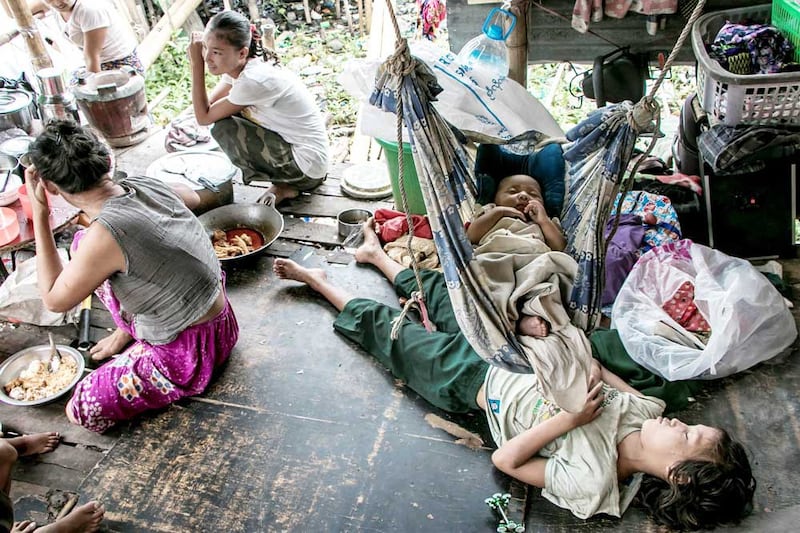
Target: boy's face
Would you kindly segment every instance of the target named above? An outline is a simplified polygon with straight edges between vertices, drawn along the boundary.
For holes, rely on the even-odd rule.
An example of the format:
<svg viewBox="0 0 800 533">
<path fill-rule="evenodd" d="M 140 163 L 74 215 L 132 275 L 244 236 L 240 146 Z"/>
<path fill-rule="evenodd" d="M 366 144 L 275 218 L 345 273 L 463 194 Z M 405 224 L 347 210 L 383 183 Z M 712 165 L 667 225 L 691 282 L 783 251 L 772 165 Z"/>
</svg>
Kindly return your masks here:
<svg viewBox="0 0 800 533">
<path fill-rule="evenodd" d="M 531 200 L 537 200 L 543 204 L 543 198 L 540 186 L 536 180 L 530 176 L 526 175 L 512 175 L 501 180 L 494 198 L 496 205 L 515 208 L 521 211 L 529 204 Z"/>
</svg>

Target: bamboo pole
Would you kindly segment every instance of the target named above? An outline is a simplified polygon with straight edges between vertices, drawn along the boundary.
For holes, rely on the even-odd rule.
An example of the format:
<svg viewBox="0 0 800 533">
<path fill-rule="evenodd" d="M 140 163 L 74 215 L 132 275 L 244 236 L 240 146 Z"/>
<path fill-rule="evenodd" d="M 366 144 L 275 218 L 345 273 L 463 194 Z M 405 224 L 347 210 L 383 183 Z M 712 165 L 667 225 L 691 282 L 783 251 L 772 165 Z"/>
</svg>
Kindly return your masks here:
<svg viewBox="0 0 800 533">
<path fill-rule="evenodd" d="M 527 36 L 528 32 L 527 21 L 528 9 L 529 5 L 527 1 L 514 1 L 508 10 L 516 16 L 516 25 L 506 41 L 508 62 L 509 62 L 509 78 L 517 82 L 522 86 L 527 88 L 527 55 L 528 47 Z"/>
<path fill-rule="evenodd" d="M 1 35 L 0 36 L 0 45 L 6 44 L 12 40 L 20 34 L 19 29 L 14 29 Z"/>
<path fill-rule="evenodd" d="M 173 31 L 183 25 L 186 20 L 197 8 L 202 0 L 179 0 L 168 8 L 168 13 L 163 16 L 153 28 L 138 47 L 138 54 L 145 68 L 148 68 L 155 60 L 169 41 L 172 35 Z"/>
<path fill-rule="evenodd" d="M 16 22 L 17 26 L 25 41 L 31 56 L 31 61 L 35 71 L 45 68 L 53 67 L 52 60 L 46 50 L 44 42 L 35 23 L 29 7 L 25 0 L 8 0 L 8 5 L 12 15 Z"/>
<path fill-rule="evenodd" d="M 256 24 L 258 28 L 261 16 L 256 0 L 248 0 L 248 9 L 251 23 Z"/>
</svg>

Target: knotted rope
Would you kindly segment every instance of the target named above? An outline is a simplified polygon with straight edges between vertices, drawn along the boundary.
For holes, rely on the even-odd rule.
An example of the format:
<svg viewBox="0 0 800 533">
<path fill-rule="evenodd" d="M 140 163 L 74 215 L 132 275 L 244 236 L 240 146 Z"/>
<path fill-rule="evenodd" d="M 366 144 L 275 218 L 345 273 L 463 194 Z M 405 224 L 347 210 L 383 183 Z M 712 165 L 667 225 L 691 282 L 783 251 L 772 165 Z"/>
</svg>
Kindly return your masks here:
<svg viewBox="0 0 800 533">
<path fill-rule="evenodd" d="M 400 81 L 397 88 L 396 115 L 396 128 L 398 171 L 398 185 L 408 228 L 409 236 L 407 247 L 417 287 L 405 304 L 399 316 L 392 321 L 391 340 L 398 339 L 400 328 L 409 312 L 415 307 L 419 309 L 422 322 L 427 331 L 431 332 L 434 328 L 428 317 L 427 310 L 425 306 L 425 297 L 416 256 L 413 250 L 414 225 L 408 204 L 407 195 L 405 189 L 405 181 L 402 132 L 403 128 L 403 111 L 402 76 L 412 75 L 415 69 L 415 62 L 410 53 L 407 40 L 402 37 L 391 0 L 386 1 L 396 38 L 396 51 L 384 62 L 384 68 Z"/>
</svg>

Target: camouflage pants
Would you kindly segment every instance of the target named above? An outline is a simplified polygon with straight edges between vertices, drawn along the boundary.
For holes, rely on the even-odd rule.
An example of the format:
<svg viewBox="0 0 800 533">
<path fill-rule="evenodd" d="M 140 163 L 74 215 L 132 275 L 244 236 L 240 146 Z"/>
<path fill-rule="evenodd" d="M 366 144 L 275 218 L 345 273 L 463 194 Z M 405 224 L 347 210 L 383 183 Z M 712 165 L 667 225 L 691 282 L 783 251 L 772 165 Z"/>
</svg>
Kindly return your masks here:
<svg viewBox="0 0 800 533">
<path fill-rule="evenodd" d="M 248 184 L 252 181 L 268 181 L 274 184 L 283 184 L 300 191 L 312 189 L 320 184 L 325 178 L 310 178 L 303 173 L 294 161 L 290 145 L 278 134 L 239 116 L 231 116 L 215 122 L 211 131 L 213 137 L 234 165 L 242 170 L 244 184 Z"/>
</svg>

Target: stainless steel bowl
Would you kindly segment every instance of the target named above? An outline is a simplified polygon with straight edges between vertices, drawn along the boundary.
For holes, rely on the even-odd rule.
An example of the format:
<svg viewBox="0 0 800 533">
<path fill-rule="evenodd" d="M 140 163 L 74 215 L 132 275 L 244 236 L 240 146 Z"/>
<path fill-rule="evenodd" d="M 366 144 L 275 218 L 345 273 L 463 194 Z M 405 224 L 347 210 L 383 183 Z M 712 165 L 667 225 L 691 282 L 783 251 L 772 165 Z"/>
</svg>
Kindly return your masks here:
<svg viewBox="0 0 800 533">
<path fill-rule="evenodd" d="M 13 380 L 35 360 L 49 362 L 50 356 L 50 345 L 40 345 L 26 348 L 12 355 L 0 365 L 0 401 L 11 405 L 22 406 L 31 406 L 40 405 L 54 401 L 68 392 L 83 378 L 85 363 L 82 355 L 76 350 L 70 347 L 62 345 L 56 345 L 62 358 L 69 357 L 73 358 L 77 364 L 77 371 L 75 376 L 67 386 L 60 391 L 48 397 L 32 401 L 21 401 L 10 398 L 5 391 L 5 386 Z"/>
<path fill-rule="evenodd" d="M 374 214 L 370 211 L 365 209 L 355 208 L 346 209 L 338 213 L 337 217 L 338 227 L 338 233 L 341 237 L 346 238 L 353 233 L 360 230 L 364 222 Z"/>
</svg>

